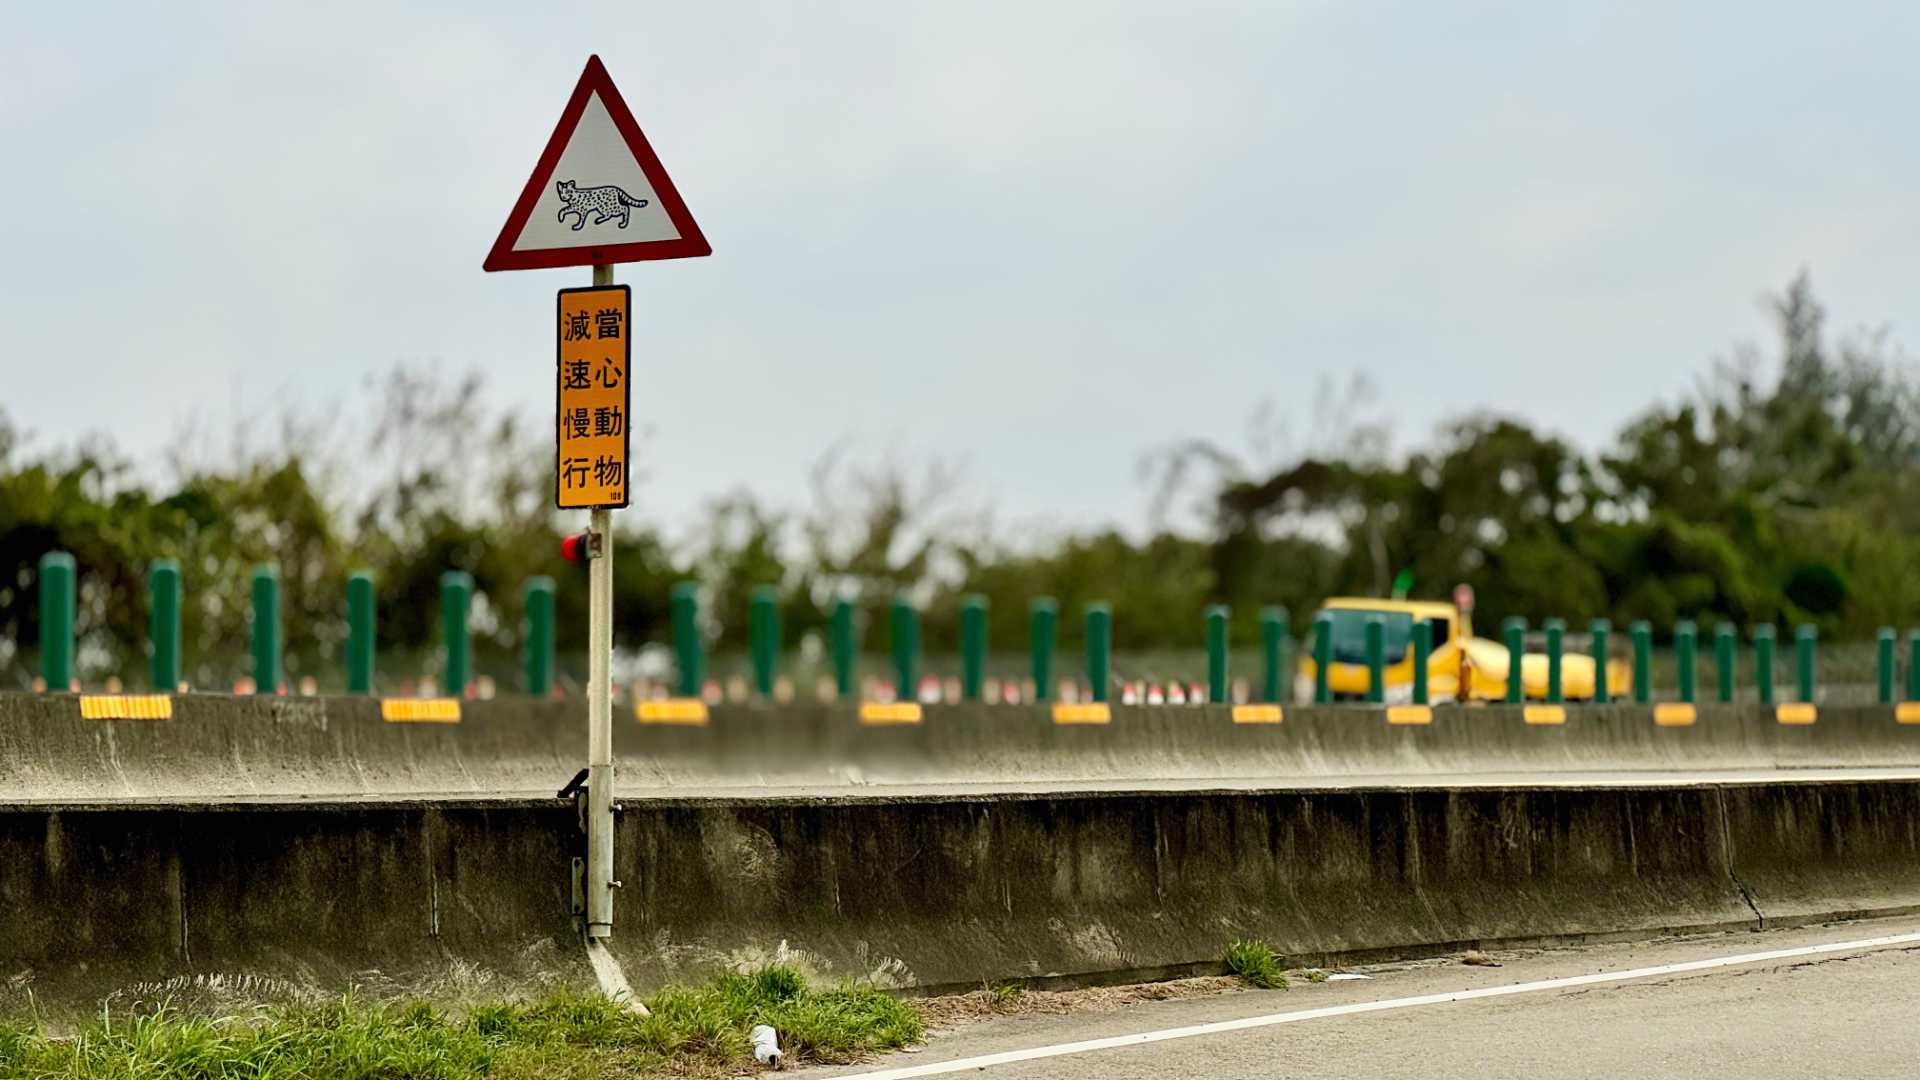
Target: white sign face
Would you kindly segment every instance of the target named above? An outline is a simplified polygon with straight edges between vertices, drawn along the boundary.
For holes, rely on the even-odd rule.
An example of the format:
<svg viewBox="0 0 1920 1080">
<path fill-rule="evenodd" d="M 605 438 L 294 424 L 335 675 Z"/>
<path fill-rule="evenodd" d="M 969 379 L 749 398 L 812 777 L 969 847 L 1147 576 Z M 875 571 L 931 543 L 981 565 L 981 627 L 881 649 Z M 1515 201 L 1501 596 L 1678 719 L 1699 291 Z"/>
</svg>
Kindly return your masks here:
<svg viewBox="0 0 1920 1080">
<path fill-rule="evenodd" d="M 517 252 L 578 246 L 584 243 L 617 244 L 680 239 L 680 233 L 661 205 L 660 198 L 596 92 L 590 96 L 579 121 L 531 215 L 512 248 Z"/>
<path fill-rule="evenodd" d="M 591 57 L 554 131 L 483 265 L 487 271 L 528 269 L 705 256 L 712 250 L 598 58 Z"/>
</svg>

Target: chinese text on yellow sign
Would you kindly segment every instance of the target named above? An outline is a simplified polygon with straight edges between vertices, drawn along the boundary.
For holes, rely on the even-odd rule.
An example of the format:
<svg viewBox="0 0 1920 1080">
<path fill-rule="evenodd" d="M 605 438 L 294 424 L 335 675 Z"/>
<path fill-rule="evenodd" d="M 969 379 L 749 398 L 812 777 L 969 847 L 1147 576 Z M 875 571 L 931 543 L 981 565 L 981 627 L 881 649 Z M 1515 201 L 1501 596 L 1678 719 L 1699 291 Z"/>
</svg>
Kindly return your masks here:
<svg viewBox="0 0 1920 1080">
<path fill-rule="evenodd" d="M 630 387 L 629 289 L 625 286 L 560 289 L 558 299 L 556 503 L 562 509 L 625 507 L 629 503 Z"/>
</svg>

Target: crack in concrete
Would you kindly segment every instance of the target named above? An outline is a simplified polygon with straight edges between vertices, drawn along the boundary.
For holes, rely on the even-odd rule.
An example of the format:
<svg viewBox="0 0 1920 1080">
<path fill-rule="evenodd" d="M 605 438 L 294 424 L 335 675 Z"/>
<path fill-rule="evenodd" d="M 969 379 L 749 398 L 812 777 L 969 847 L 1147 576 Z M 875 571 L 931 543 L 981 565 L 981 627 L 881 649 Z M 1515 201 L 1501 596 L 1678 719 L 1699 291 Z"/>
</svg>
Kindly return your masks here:
<svg viewBox="0 0 1920 1080">
<path fill-rule="evenodd" d="M 1766 917 L 1758 907 L 1752 892 L 1743 882 L 1735 870 L 1730 838 L 1731 834 L 1726 804 L 1726 791 L 1724 787 L 1715 787 L 1715 796 L 1720 815 L 1723 856 L 1730 879 L 1757 920 L 1756 930 L 1766 930 Z"/>
</svg>

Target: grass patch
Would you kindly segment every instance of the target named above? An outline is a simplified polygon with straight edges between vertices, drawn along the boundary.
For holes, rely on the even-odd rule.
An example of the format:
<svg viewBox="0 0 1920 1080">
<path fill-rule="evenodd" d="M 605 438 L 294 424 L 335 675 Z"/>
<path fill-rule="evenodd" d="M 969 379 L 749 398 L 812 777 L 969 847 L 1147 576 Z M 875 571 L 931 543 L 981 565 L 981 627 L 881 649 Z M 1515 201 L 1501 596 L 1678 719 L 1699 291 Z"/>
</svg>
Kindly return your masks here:
<svg viewBox="0 0 1920 1080">
<path fill-rule="evenodd" d="M 1288 984 L 1278 957 L 1266 943 L 1254 940 L 1241 940 L 1233 943 L 1227 948 L 1224 959 L 1229 972 L 1250 986 L 1263 989 L 1285 989 Z"/>
<path fill-rule="evenodd" d="M 133 1016 L 104 1015 L 70 1038 L 52 1038 L 32 1029 L 0 1026 L 0 1076 L 72 1080 L 293 1080 L 468 1080 L 481 1077 L 529 1080 L 639 1077 L 658 1073 L 722 1075 L 753 1068 L 748 1031 L 754 1024 L 772 1024 L 791 1063 L 850 1061 L 867 1052 L 910 1045 L 922 1037 L 920 1017 L 912 1007 L 873 989 L 848 984 L 817 991 L 791 968 L 772 967 L 750 975 L 728 975 L 702 988 L 667 988 L 645 999 L 653 1015 L 642 1017 L 597 995 L 568 994 L 476 1007 L 456 1016 L 422 1003 L 368 1003 L 349 997 L 318 1008 L 278 1007 L 239 1016 L 215 1018 L 188 1015 L 163 1007 Z"/>
</svg>

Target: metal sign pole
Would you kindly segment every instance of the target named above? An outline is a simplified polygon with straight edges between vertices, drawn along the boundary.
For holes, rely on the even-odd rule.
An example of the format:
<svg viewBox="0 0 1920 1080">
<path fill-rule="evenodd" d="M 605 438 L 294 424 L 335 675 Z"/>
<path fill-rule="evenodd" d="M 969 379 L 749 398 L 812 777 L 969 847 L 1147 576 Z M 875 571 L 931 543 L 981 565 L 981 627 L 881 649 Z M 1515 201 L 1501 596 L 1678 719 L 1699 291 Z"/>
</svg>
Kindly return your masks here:
<svg viewBox="0 0 1920 1080">
<path fill-rule="evenodd" d="M 613 889 L 619 886 L 613 878 L 613 778 L 611 690 L 612 580 L 613 545 L 610 508 L 591 510 L 590 609 L 588 708 L 589 712 L 587 913 L 586 934 L 590 939 L 611 937 L 613 920 Z M 601 264 L 593 266 L 593 285 L 612 285 L 612 265 Z"/>
</svg>

